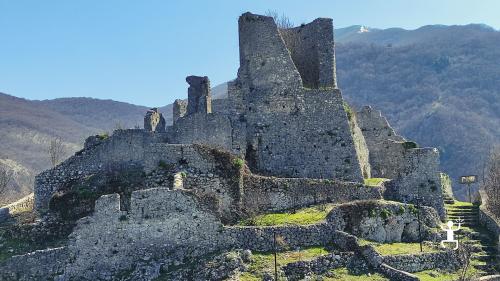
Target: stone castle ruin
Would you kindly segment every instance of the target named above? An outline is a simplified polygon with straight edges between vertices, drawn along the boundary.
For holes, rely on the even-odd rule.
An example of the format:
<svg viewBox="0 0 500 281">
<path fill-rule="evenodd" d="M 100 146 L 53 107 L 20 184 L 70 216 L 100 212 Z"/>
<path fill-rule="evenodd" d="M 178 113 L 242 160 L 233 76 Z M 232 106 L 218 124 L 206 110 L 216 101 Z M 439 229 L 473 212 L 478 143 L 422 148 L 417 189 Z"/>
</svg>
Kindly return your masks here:
<svg viewBox="0 0 500 281">
<path fill-rule="evenodd" d="M 410 204 L 424 204 L 424 235 L 430 239 L 437 238 L 432 231 L 446 215 L 443 200 L 443 185 L 439 168 L 439 154 L 436 148 L 420 148 L 395 133 L 381 113 L 367 106 L 355 113 L 343 99 L 336 80 L 334 39 L 332 20 L 322 18 L 294 28 L 280 30 L 271 17 L 245 13 L 239 19 L 240 65 L 236 79 L 229 83 L 227 99 L 212 100 L 209 77 L 190 76 L 185 79 L 189 85 L 187 101 L 175 100 L 173 111 L 173 124 L 165 124 L 165 120 L 155 107 L 146 113 L 143 129 L 116 130 L 112 136 L 93 136 L 88 138 L 83 149 L 58 166 L 37 175 L 35 187 L 35 207 L 38 213 L 65 219 L 71 230 L 66 232 L 67 243 L 58 247 L 13 257 L 0 265 L 2 280 L 25 280 L 56 277 L 60 280 L 110 280 L 127 273 L 127 280 L 151 280 L 180 266 L 185 261 L 234 249 L 269 251 L 273 247 L 272 235 L 277 232 L 292 246 L 302 247 L 335 243 L 346 251 L 361 251 L 369 264 L 395 280 L 415 280 L 403 269 L 393 267 L 363 250 L 353 235 L 382 242 L 415 241 L 415 214 L 410 211 Z M 255 215 L 296 209 L 324 203 L 340 204 L 325 222 L 306 226 L 256 227 L 240 227 L 237 222 Z M 362 229 L 368 213 L 379 212 L 383 208 L 394 210 L 396 221 L 379 220 L 377 225 L 367 232 Z M 368 178 L 387 178 L 384 183 L 373 187 L 363 184 Z M 374 211 L 358 214 L 350 220 L 351 208 L 367 208 Z"/>
</svg>

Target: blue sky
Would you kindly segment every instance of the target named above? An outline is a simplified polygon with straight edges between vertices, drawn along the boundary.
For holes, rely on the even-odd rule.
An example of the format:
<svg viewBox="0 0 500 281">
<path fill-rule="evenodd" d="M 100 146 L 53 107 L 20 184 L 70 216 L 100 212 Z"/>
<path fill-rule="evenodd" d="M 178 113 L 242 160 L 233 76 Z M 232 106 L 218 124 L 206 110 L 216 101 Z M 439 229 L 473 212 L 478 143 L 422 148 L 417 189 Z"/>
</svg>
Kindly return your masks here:
<svg viewBox="0 0 500 281">
<path fill-rule="evenodd" d="M 238 1 L 234 0 L 220 1 L 175 1 L 75 0 L 71 1 L 61 0 L 0 0 L 0 92 L 30 99 L 46 99 L 81 96 L 116 100 L 148 106 L 161 106 L 187 96 L 186 75 L 208 75 L 214 85 L 235 78 L 238 65 L 238 48 L 237 19 L 240 14 L 247 11 L 264 14 L 269 9 L 286 14 L 296 24 L 310 21 L 318 17 L 333 17 L 335 27 L 344 27 L 357 24 L 380 28 L 399 27 L 414 29 L 426 24 L 456 24 L 483 23 L 500 29 L 500 1 L 494 0 L 469 1 L 457 0 L 364 0 L 287 1 L 277 0 Z"/>
</svg>

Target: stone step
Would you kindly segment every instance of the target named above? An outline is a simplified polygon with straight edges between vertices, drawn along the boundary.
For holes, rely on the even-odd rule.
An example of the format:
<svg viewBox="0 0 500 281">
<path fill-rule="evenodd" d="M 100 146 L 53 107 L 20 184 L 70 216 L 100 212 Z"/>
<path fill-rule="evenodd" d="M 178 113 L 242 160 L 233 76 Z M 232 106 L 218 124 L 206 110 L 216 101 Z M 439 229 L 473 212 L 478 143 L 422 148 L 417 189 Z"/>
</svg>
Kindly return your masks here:
<svg viewBox="0 0 500 281">
<path fill-rule="evenodd" d="M 458 219 L 459 218 L 471 220 L 479 219 L 478 218 L 477 216 L 459 215 L 448 215 L 448 218 Z"/>
<path fill-rule="evenodd" d="M 475 210 L 455 209 L 447 209 L 447 213 L 456 213 L 473 214 L 478 214 L 479 212 Z"/>
<path fill-rule="evenodd" d="M 480 264 L 476 265 L 473 265 L 473 267 L 479 270 L 484 271 L 488 273 L 492 273 L 496 271 L 494 265 L 488 264 Z"/>
<path fill-rule="evenodd" d="M 447 208 L 447 212 L 453 212 L 470 213 L 478 213 L 478 211 L 473 209 L 461 209 Z"/>
<path fill-rule="evenodd" d="M 490 262 L 495 260 L 496 258 L 495 256 L 486 254 L 473 254 L 472 257 L 472 259 L 485 262 Z"/>
</svg>

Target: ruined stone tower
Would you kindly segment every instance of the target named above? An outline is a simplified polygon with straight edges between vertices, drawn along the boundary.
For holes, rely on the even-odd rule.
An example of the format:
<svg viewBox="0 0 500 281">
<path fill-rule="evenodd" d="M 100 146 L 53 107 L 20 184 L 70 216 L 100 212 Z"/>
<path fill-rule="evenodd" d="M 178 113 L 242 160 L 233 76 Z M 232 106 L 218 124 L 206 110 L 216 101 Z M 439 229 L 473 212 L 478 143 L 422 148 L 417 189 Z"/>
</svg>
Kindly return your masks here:
<svg viewBox="0 0 500 281">
<path fill-rule="evenodd" d="M 211 101 L 208 77 L 189 76 L 186 80 L 189 84 L 187 109 L 185 114 L 181 114 L 182 104 L 178 101 L 174 106 L 174 126 L 168 130 L 172 133 L 172 143 L 186 143 L 199 142 L 220 146 L 244 157 L 253 170 L 263 174 L 292 177 L 335 178 L 353 181 L 362 181 L 363 177 L 361 166 L 367 166 L 367 163 L 361 163 L 356 151 L 363 148 L 354 143 L 358 140 L 353 135 L 342 97 L 336 82 L 332 19 L 318 19 L 308 24 L 289 29 L 279 29 L 271 17 L 244 13 L 239 20 L 240 64 L 237 79 L 228 85 L 228 98 L 221 107 L 222 101 L 217 100 Z M 211 102 L 219 111 L 213 111 Z"/>
</svg>

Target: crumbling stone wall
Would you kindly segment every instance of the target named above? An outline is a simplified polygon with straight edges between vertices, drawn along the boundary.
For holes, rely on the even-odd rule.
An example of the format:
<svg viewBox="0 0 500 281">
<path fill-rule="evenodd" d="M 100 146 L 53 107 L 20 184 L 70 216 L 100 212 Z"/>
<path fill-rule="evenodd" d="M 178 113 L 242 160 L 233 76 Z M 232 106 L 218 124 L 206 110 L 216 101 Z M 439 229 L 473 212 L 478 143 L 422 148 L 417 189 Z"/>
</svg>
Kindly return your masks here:
<svg viewBox="0 0 500 281">
<path fill-rule="evenodd" d="M 144 152 L 148 145 L 152 143 L 165 142 L 167 137 L 165 134 L 153 134 L 144 130 L 135 129 L 133 130 L 116 130 L 111 137 L 103 136 L 90 137 L 91 141 L 86 141 L 85 148 L 54 168 L 43 172 L 36 176 L 34 192 L 35 200 L 35 208 L 38 210 L 47 209 L 49 201 L 53 194 L 59 190 L 63 189 L 73 182 L 77 181 L 104 170 L 122 169 L 124 165 L 128 167 L 142 167 L 144 160 Z"/>
<path fill-rule="evenodd" d="M 183 100 L 177 99 L 174 101 L 173 108 L 173 123 L 175 124 L 178 119 L 186 115 L 187 111 L 187 102 Z"/>
<path fill-rule="evenodd" d="M 171 134 L 170 138 L 172 143 L 200 143 L 209 144 L 223 148 L 227 150 L 232 150 L 232 126 L 230 118 L 226 115 L 215 113 L 210 114 L 202 113 L 195 113 L 176 120 L 175 124 L 169 132 Z"/>
<path fill-rule="evenodd" d="M 222 235 L 222 225 L 215 216 L 208 212 L 196 201 L 195 197 L 184 191 L 177 190 L 173 191 L 159 188 L 133 192 L 131 202 L 131 209 L 129 213 L 120 211 L 120 201 L 118 195 L 106 195 L 97 201 L 94 215 L 81 220 L 71 236 L 71 241 L 68 247 L 71 253 L 78 253 L 65 268 L 64 277 L 69 278 L 79 277 L 101 279 L 105 276 L 111 276 L 116 275 L 123 271 L 133 271 L 137 265 L 146 265 L 162 259 L 167 266 L 175 261 L 181 261 L 185 258 L 202 256 L 207 253 L 219 250 L 225 241 Z"/>
<path fill-rule="evenodd" d="M 249 13 L 245 13 L 239 17 L 239 41 L 240 67 L 238 71 L 238 78 L 239 82 L 244 83 L 249 89 L 269 89 L 279 87 L 279 88 L 288 89 L 298 88 L 302 86 L 302 81 L 299 73 L 296 68 L 274 21 L 272 17 L 257 15 Z"/>
<path fill-rule="evenodd" d="M 442 220 L 446 217 L 446 212 L 444 207 L 443 194 L 441 180 L 441 176 L 439 172 L 439 153 L 436 148 L 423 148 L 421 149 L 410 149 L 405 153 L 403 165 L 398 171 L 398 176 L 386 185 L 386 190 L 384 197 L 391 200 L 416 204 L 433 207 L 438 213 Z"/>
<path fill-rule="evenodd" d="M 290 51 L 291 57 L 301 76 L 304 86 L 308 88 L 315 88 L 336 87 L 335 55 L 334 50 L 333 28 L 332 19 L 324 18 L 319 18 L 310 23 L 301 25 L 297 27 L 288 29 L 279 29 L 288 50 Z"/>
<path fill-rule="evenodd" d="M 189 85 L 188 92 L 188 99 L 187 110 L 186 114 L 188 115 L 196 113 L 203 113 L 207 114 L 212 112 L 211 103 L 211 99 L 210 82 L 207 76 L 202 77 L 196 76 L 188 76 L 186 79 Z"/>
<path fill-rule="evenodd" d="M 380 111 L 374 110 L 370 107 L 364 107 L 361 111 L 356 113 L 356 117 L 360 128 L 364 135 L 369 152 L 369 156 L 372 177 L 388 178 L 393 179 L 387 186 L 385 197 L 392 200 L 434 207 L 443 220 L 445 216 L 445 212 L 443 198 L 443 187 L 441 175 L 439 167 L 439 153 L 437 149 L 433 148 L 416 148 L 416 144 L 412 142 L 408 142 L 403 138 L 395 133 L 385 118 L 381 115 Z"/>
<path fill-rule="evenodd" d="M 303 280 L 306 276 L 314 274 L 317 275 L 321 275 L 333 269 L 345 267 L 354 262 L 353 260 L 357 258 L 353 252 L 342 252 L 338 253 L 332 253 L 318 257 L 312 260 L 304 261 L 293 262 L 286 264 L 283 268 L 284 273 L 289 281 L 296 281 Z"/>
<path fill-rule="evenodd" d="M 70 257 L 66 247 L 59 247 L 61 248 L 56 248 L 45 250 L 36 251 L 25 255 L 14 256 L 5 262 L 0 264 L 0 280 L 8 281 L 31 280 L 42 280 L 51 281 L 63 271 L 69 257 Z"/>
<path fill-rule="evenodd" d="M 257 214 L 275 211 L 288 210 L 296 209 L 302 207 L 324 203 L 341 203 L 357 200 L 382 199 L 382 187 L 367 187 L 358 183 L 329 180 L 294 178 L 282 178 L 268 177 L 253 175 L 245 175 L 243 178 L 243 191 L 242 202 L 243 210 L 249 214 Z"/>
</svg>

